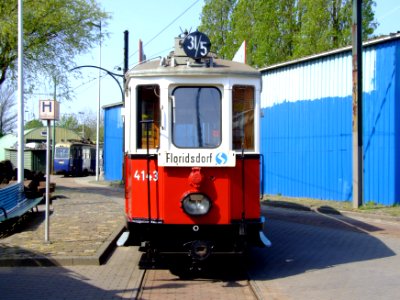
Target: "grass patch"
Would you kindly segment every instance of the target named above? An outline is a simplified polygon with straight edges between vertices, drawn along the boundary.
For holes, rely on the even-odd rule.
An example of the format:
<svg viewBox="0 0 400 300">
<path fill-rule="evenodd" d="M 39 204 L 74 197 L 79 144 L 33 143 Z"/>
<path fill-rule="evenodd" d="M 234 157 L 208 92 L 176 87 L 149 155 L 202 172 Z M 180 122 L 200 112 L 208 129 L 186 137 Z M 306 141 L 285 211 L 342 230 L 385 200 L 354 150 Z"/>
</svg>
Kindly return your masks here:
<svg viewBox="0 0 400 300">
<path fill-rule="evenodd" d="M 371 201 L 366 203 L 362 206 L 357 209 L 353 208 L 352 202 L 348 201 L 341 201 L 323 200 L 308 198 L 287 197 L 279 195 L 264 195 L 261 201 L 264 205 L 269 205 L 285 207 L 290 207 L 295 209 L 306 210 L 321 210 L 344 211 L 348 211 L 372 214 L 381 215 L 385 215 L 389 216 L 400 217 L 400 205 L 397 204 L 392 206 L 384 206 L 380 204 L 377 204 Z"/>
<path fill-rule="evenodd" d="M 400 217 L 400 205 L 397 204 L 392 206 L 384 206 L 380 204 L 377 204 L 373 202 L 368 202 L 362 206 L 358 209 L 361 213 L 362 212 L 377 214 L 389 215 L 391 216 Z"/>
</svg>

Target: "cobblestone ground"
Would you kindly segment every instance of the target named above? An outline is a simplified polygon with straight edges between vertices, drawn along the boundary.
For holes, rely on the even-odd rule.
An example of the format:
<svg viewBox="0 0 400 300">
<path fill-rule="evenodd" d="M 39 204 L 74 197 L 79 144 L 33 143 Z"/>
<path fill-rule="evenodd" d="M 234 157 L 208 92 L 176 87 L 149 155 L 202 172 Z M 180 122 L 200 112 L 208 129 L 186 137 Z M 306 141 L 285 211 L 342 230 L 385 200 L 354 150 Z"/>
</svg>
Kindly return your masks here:
<svg viewBox="0 0 400 300">
<path fill-rule="evenodd" d="M 337 300 L 358 299 L 368 300 L 381 299 L 399 299 L 398 279 L 400 275 L 400 235 L 400 223 L 395 223 L 365 218 L 357 219 L 353 216 L 319 214 L 314 212 L 306 212 L 268 207 L 262 207 L 267 219 L 266 233 L 272 242 L 272 247 L 267 249 L 253 249 L 249 265 L 249 272 L 260 293 L 267 299 L 283 299 L 308 300 L 333 299 Z"/>
<path fill-rule="evenodd" d="M 219 278 L 197 278 L 190 280 L 183 280 L 171 274 L 169 270 L 147 270 L 146 275 L 143 282 L 144 288 L 139 298 L 144 300 L 149 299 L 160 299 L 167 300 L 182 299 L 201 300 L 205 299 L 214 300 L 226 299 L 233 300 L 251 300 L 256 298 L 248 285 L 247 280 L 222 280 Z"/>
<path fill-rule="evenodd" d="M 331 215 L 268 207 L 263 207 L 263 212 L 267 218 L 265 232 L 273 244 L 271 248 L 251 250 L 245 264 L 253 286 L 261 299 L 319 299 L 362 299 L 366 300 L 385 299 L 398 299 L 398 279 L 400 275 L 400 223 L 395 223 L 339 214 Z M 57 186 L 50 219 L 50 246 L 44 243 L 43 206 L 39 215 L 33 215 L 9 232 L 0 230 L 3 235 L 0 239 L 0 264 L 4 255 L 19 257 L 30 256 L 34 259 L 43 255 L 54 257 L 67 257 L 74 255 L 81 257 L 90 257 L 102 247 L 98 241 L 106 241 L 123 220 L 123 189 L 87 183 L 90 178 L 79 179 L 56 177 Z M 0 267 L 0 299 L 133 299 L 137 293 L 143 271 L 138 269 L 140 254 L 134 247 L 118 247 L 104 265 L 65 265 L 53 267 Z M 158 273 L 151 270 L 144 281 L 145 285 L 142 295 L 144 299 L 210 299 L 214 297 L 220 299 L 247 298 L 249 293 L 240 294 L 237 290 L 243 287 L 243 281 L 237 280 L 234 285 L 220 283 L 228 292 L 220 294 L 208 284 L 212 281 L 197 280 L 188 281 L 171 278 L 167 271 Z M 218 276 L 212 276 L 214 284 Z M 184 289 L 190 290 L 191 294 L 185 293 Z"/>
<path fill-rule="evenodd" d="M 53 200 L 50 207 L 49 230 L 50 243 L 45 243 L 45 205 L 40 205 L 38 213 L 28 213 L 23 219 L 16 223 L 1 224 L 0 253 L 1 260 L 12 259 L 26 259 L 44 256 L 49 258 L 64 257 L 87 257 L 95 255 L 112 234 L 122 228 L 124 220 L 122 201 L 124 189 L 107 186 L 88 184 L 88 179 L 66 178 L 59 176 L 55 176 L 50 180 L 56 183 L 56 189 L 52 196 Z"/>
<path fill-rule="evenodd" d="M 143 272 L 137 268 L 137 266 L 140 255 L 136 248 L 132 247 L 118 247 L 105 265 L 91 265 L 44 267 L 0 267 L 0 299 L 14 300 L 20 300 L 27 299 L 32 300 L 55 299 L 87 300 L 108 299 L 135 299 Z"/>
</svg>

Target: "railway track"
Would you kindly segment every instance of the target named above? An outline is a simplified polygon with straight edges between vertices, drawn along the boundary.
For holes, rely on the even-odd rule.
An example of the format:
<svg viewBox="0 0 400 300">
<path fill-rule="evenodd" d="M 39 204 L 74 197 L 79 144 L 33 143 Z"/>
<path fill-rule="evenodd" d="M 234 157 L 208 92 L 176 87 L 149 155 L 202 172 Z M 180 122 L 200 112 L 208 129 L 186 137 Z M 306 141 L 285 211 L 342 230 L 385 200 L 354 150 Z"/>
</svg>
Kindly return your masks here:
<svg viewBox="0 0 400 300">
<path fill-rule="evenodd" d="M 178 265 L 169 269 L 143 269 L 141 281 L 136 298 L 141 300 L 150 299 L 217 299 L 246 299 L 250 300 L 257 299 L 261 299 L 258 295 L 257 290 L 253 285 L 242 265 L 241 261 L 232 258 L 227 261 L 216 260 L 196 271 L 184 269 L 179 266 L 180 262 L 177 262 Z"/>
</svg>

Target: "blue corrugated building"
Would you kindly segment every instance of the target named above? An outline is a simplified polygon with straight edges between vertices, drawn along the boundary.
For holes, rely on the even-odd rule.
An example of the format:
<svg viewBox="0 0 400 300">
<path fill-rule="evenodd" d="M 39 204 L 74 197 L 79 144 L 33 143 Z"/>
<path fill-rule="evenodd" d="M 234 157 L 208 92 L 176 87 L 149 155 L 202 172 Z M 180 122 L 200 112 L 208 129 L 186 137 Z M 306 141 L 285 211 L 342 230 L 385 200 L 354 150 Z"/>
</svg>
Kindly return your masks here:
<svg viewBox="0 0 400 300">
<path fill-rule="evenodd" d="M 121 110 L 123 106 L 122 102 L 119 103 L 103 106 L 104 112 L 104 154 L 103 152 L 104 160 L 104 179 L 110 181 L 123 179 L 123 121 L 121 113 Z"/>
<path fill-rule="evenodd" d="M 263 185 L 263 194 L 278 194 L 286 196 L 348 201 L 352 201 L 352 55 L 350 47 L 290 62 L 261 69 L 263 85 L 261 104 L 263 117 L 261 124 L 261 148 L 264 159 L 262 170 L 264 176 Z M 364 201 L 387 205 L 400 204 L 400 34 L 364 43 L 363 51 L 363 99 Z"/>
</svg>

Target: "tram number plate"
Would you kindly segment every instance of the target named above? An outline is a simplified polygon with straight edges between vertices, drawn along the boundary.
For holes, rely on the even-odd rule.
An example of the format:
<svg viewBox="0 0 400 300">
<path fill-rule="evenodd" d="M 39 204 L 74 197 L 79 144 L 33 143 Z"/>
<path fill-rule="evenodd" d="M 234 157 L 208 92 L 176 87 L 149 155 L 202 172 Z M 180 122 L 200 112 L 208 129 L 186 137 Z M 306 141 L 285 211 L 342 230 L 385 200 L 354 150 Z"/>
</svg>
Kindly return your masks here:
<svg viewBox="0 0 400 300">
<path fill-rule="evenodd" d="M 158 181 L 158 171 L 155 170 L 149 174 L 144 170 L 135 170 L 134 174 L 134 178 L 139 181 L 148 181 L 146 180 L 154 181 Z"/>
</svg>

